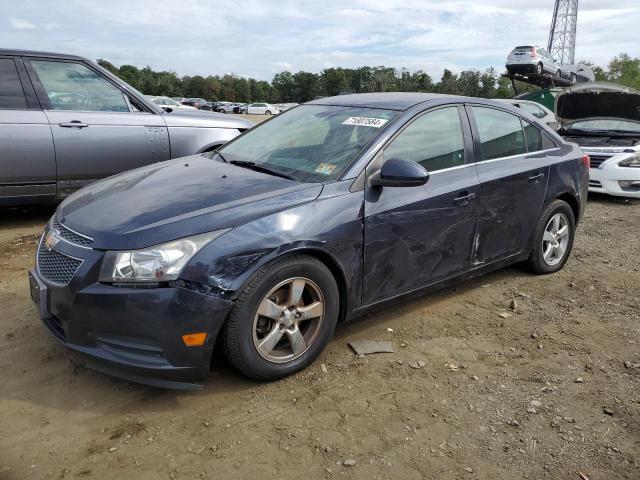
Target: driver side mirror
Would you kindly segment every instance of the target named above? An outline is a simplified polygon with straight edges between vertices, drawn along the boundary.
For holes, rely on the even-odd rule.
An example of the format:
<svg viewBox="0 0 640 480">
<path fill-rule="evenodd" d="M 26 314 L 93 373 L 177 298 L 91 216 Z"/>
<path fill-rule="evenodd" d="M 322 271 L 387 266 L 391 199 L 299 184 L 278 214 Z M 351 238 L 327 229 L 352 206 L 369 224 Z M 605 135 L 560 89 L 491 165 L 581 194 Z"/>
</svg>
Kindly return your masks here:
<svg viewBox="0 0 640 480">
<path fill-rule="evenodd" d="M 370 185 L 381 187 L 410 187 L 423 185 L 429 180 L 429 174 L 426 169 L 419 164 L 411 160 L 392 158 L 384 163 L 381 169 L 373 174 L 370 178 Z"/>
</svg>

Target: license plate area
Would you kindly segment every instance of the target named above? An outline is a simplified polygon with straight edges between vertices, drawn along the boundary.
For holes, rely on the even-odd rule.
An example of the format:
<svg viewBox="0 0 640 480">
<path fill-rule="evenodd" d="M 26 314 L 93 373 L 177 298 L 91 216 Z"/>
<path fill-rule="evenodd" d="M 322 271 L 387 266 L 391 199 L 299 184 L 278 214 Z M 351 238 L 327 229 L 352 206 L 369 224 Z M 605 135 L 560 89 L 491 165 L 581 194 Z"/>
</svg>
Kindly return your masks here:
<svg viewBox="0 0 640 480">
<path fill-rule="evenodd" d="M 48 301 L 48 289 L 46 285 L 40 281 L 30 272 L 29 273 L 30 294 L 32 300 L 38 309 L 39 315 L 42 319 L 50 317 Z"/>
</svg>

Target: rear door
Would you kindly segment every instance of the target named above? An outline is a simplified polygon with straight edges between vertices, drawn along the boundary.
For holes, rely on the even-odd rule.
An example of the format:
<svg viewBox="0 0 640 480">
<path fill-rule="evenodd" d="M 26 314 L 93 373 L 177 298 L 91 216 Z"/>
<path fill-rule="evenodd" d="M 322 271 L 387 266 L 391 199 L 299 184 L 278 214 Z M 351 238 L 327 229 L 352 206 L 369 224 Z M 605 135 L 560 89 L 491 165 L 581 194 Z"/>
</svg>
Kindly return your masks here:
<svg viewBox="0 0 640 480">
<path fill-rule="evenodd" d="M 556 146 L 534 125 L 514 114 L 497 108 L 484 106 L 467 106 L 475 139 L 477 167 L 480 184 L 479 215 L 476 248 L 473 263 L 480 264 L 491 263 L 517 254 L 527 248 L 531 234 L 540 214 L 544 201 L 549 173 L 548 150 Z"/>
<path fill-rule="evenodd" d="M 90 182 L 116 173 L 170 158 L 169 140 L 166 125 L 161 115 L 143 111 L 134 107 L 125 93 L 114 83 L 90 65 L 80 61 L 41 59 L 25 59 L 25 63 L 51 126 L 56 152 L 58 189 L 59 198 Z"/>
<path fill-rule="evenodd" d="M 430 177 L 426 185 L 415 187 L 375 187 L 365 189 L 364 250 L 364 277 L 363 302 L 367 304 L 388 298 L 440 281 L 469 269 L 477 220 L 479 183 L 473 158 L 473 152 L 469 127 L 463 108 L 454 105 L 431 110 L 416 118 L 391 140 L 368 169 L 367 175 L 381 167 L 385 160 L 396 158 L 417 161 L 429 171 Z"/>
<path fill-rule="evenodd" d="M 53 196 L 55 192 L 56 169 L 52 135 L 47 118 L 41 110 L 20 58 L 5 56 L 0 58 L 0 198 L 13 197 L 31 197 L 35 200 L 39 197 Z"/>
</svg>

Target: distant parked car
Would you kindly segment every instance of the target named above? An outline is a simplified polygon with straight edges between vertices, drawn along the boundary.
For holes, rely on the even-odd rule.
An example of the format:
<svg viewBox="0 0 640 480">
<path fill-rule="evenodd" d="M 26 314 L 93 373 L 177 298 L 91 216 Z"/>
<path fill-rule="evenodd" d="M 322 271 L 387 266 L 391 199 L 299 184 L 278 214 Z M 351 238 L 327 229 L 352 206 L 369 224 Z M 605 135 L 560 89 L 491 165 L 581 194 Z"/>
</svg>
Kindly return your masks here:
<svg viewBox="0 0 640 480">
<path fill-rule="evenodd" d="M 0 205 L 35 203 L 64 198 L 77 189 L 95 180 L 128 170 L 169 159 L 216 149 L 253 125 L 248 120 L 206 112 L 177 109 L 168 113 L 120 79 L 86 59 L 76 56 L 28 51 L 0 49 Z"/>
<path fill-rule="evenodd" d="M 282 104 L 277 104 L 276 106 L 281 113 L 290 109 L 294 107 L 300 105 L 297 103 L 280 103 Z"/>
<path fill-rule="evenodd" d="M 590 168 L 589 191 L 618 196 L 640 198 L 640 92 L 628 87 L 600 82 L 575 85 L 565 90 L 556 97 L 556 111 L 560 126 L 558 133 L 568 141 L 577 143 L 590 158 Z"/>
<path fill-rule="evenodd" d="M 514 99 L 499 99 L 503 102 L 509 103 L 526 111 L 553 129 L 557 129 L 558 123 L 555 114 L 550 110 L 544 106 L 538 103 L 533 101 Z"/>
<path fill-rule="evenodd" d="M 254 103 L 247 106 L 247 114 L 259 114 L 268 115 L 277 114 L 281 112 L 275 105 L 264 103 Z"/>
<path fill-rule="evenodd" d="M 572 84 L 588 82 L 595 82 L 595 75 L 591 67 L 585 64 L 579 63 L 577 64 L 566 64 L 561 66 L 562 73 L 562 77 L 566 78 L 570 80 Z"/>
<path fill-rule="evenodd" d="M 198 109 L 212 111 L 212 107 L 210 106 L 210 102 L 202 98 L 188 98 L 182 101 L 182 103 L 186 105 L 192 106 Z"/>
<path fill-rule="evenodd" d="M 165 96 L 156 97 L 152 96 L 147 96 L 148 99 L 155 104 L 164 109 L 174 109 L 193 110 L 197 110 L 195 107 L 187 105 L 177 102 L 177 101 Z"/>
<path fill-rule="evenodd" d="M 247 108 L 247 104 L 233 103 L 226 103 L 226 104 L 218 106 L 218 111 L 222 113 L 233 113 L 237 114 L 242 113 L 246 113 Z"/>
<path fill-rule="evenodd" d="M 517 73 L 522 74 L 535 74 L 540 75 L 547 73 L 557 76 L 561 76 L 562 72 L 561 68 L 544 48 L 537 46 L 518 46 L 512 50 L 508 57 L 506 65 L 508 74 L 512 75 Z"/>
</svg>

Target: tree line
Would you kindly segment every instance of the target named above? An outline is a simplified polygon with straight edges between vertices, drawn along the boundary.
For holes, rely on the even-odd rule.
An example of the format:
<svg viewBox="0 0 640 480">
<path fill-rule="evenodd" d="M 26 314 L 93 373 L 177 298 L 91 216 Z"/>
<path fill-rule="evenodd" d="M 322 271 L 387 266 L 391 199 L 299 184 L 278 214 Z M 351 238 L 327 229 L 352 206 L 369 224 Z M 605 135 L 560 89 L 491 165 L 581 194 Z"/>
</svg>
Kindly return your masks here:
<svg viewBox="0 0 640 480">
<path fill-rule="evenodd" d="M 262 102 L 285 103 L 291 102 L 302 103 L 320 96 L 330 96 L 342 93 L 389 92 L 397 91 L 428 92 L 490 98 L 512 98 L 515 93 L 509 79 L 502 77 L 492 68 L 483 71 L 469 69 L 456 74 L 446 68 L 437 82 L 428 74 L 421 70 L 411 72 L 405 68 L 397 69 L 382 66 L 353 68 L 327 68 L 318 73 L 300 71 L 296 73 L 285 71 L 276 74 L 271 82 L 242 77 L 233 74 L 201 76 L 179 76 L 173 71 L 155 71 L 148 67 L 140 68 L 130 65 L 115 66 L 106 60 L 100 59 L 99 64 L 137 89 L 148 95 L 166 95 L 172 97 L 200 97 L 209 100 L 222 100 L 236 102 Z M 612 59 L 606 68 L 592 65 L 597 80 L 617 83 L 640 89 L 640 58 L 633 58 L 626 54 L 620 54 Z M 530 85 L 518 82 L 518 92 L 536 89 Z"/>
</svg>

